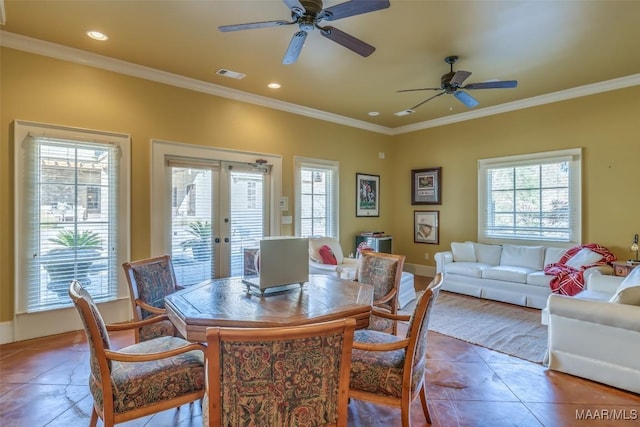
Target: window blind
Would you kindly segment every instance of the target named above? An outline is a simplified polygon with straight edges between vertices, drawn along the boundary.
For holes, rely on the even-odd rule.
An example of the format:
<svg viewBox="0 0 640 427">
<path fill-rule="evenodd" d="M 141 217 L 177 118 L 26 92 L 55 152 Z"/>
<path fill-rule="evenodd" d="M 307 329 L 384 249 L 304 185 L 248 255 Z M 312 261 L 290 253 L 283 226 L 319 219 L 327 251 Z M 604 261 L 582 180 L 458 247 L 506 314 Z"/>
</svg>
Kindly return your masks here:
<svg viewBox="0 0 640 427">
<path fill-rule="evenodd" d="M 338 210 L 338 169 L 337 162 L 317 161 L 297 158 L 296 163 L 296 235 L 303 237 L 318 236 L 326 236 L 339 238 Z"/>
<path fill-rule="evenodd" d="M 478 225 L 483 238 L 494 239 L 569 242 L 578 242 L 580 234 L 580 159 L 579 151 L 572 155 L 555 152 L 521 156 L 513 158 L 480 161 L 479 176 L 479 199 L 482 222 Z"/>
<path fill-rule="evenodd" d="M 70 280 L 79 280 L 96 301 L 116 299 L 118 286 L 118 213 L 120 162 L 121 153 L 118 144 L 29 136 L 27 153 L 28 183 L 26 190 L 27 242 L 28 251 L 31 255 L 27 260 L 26 300 L 28 312 L 41 311 L 71 304 L 68 294 Z"/>
</svg>

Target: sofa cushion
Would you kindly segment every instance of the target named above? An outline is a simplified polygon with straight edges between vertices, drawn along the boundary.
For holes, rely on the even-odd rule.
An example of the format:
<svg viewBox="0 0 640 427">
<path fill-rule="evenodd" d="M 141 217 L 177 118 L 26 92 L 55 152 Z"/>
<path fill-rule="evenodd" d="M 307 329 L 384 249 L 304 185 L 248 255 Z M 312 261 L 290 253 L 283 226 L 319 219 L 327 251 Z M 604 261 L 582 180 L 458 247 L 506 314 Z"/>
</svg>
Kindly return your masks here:
<svg viewBox="0 0 640 427">
<path fill-rule="evenodd" d="M 335 238 L 327 237 L 316 237 L 309 239 L 309 255 L 312 260 L 319 263 L 323 263 L 322 257 L 319 251 L 325 245 L 329 247 L 333 253 L 336 259 L 337 264 L 342 264 L 344 260 L 344 256 L 341 248 L 339 242 Z"/>
<path fill-rule="evenodd" d="M 543 270 L 544 246 L 529 246 L 507 245 L 503 245 L 500 263 L 501 266 L 513 266 L 530 268 L 534 270 Z"/>
<path fill-rule="evenodd" d="M 487 244 L 475 243 L 475 251 L 478 262 L 491 265 L 499 265 L 502 251 L 502 245 L 497 245 Z"/>
<path fill-rule="evenodd" d="M 475 262 L 477 261 L 474 244 L 473 242 L 463 242 L 465 243 L 457 242 L 452 242 L 451 246 L 453 257 L 454 262 Z"/>
<path fill-rule="evenodd" d="M 449 274 L 457 274 L 472 277 L 481 278 L 483 270 L 492 266 L 475 262 L 453 262 L 445 265 L 444 273 Z"/>
<path fill-rule="evenodd" d="M 558 263 L 566 251 L 566 248 L 548 247 L 545 250 L 545 254 L 544 261 L 543 265 L 545 266 L 551 264 Z"/>
<path fill-rule="evenodd" d="M 583 248 L 565 262 L 565 266 L 566 265 L 573 268 L 579 270 L 584 266 L 588 266 L 593 264 L 597 262 L 602 259 L 602 255 L 595 252 L 587 248 Z"/>
<path fill-rule="evenodd" d="M 550 282 L 554 276 L 550 275 L 546 275 L 543 271 L 537 271 L 528 274 L 526 283 L 530 285 L 542 287 L 549 288 Z"/>
<path fill-rule="evenodd" d="M 615 303 L 631 305 L 640 306 L 640 267 L 635 267 L 632 271 L 622 282 L 614 295 L 610 300 L 610 302 Z"/>
<path fill-rule="evenodd" d="M 527 275 L 535 271 L 535 270 L 525 267 L 500 265 L 501 266 L 494 266 L 487 268 L 482 271 L 482 279 L 491 279 L 524 284 L 527 280 Z"/>
</svg>

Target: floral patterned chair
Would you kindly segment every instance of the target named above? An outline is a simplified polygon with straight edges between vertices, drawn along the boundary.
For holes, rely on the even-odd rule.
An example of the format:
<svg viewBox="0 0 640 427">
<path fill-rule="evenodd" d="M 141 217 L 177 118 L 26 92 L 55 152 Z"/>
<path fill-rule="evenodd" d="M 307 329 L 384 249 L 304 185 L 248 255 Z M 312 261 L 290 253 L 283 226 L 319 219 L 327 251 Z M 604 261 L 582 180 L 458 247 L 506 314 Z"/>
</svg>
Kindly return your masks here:
<svg viewBox="0 0 640 427">
<path fill-rule="evenodd" d="M 205 377 L 204 358 L 206 349 L 202 344 L 189 342 L 177 337 L 160 337 L 125 347 L 115 351 L 111 347 L 108 331 L 129 330 L 166 318 L 165 314 L 138 322 L 131 322 L 114 325 L 106 325 L 89 293 L 84 289 L 78 281 L 72 281 L 69 290 L 69 294 L 82 320 L 90 351 L 90 367 L 89 388 L 94 400 L 93 410 L 90 423 L 92 427 L 96 426 L 98 417 L 102 419 L 105 427 L 179 406 L 201 399 L 205 392 Z"/>
<path fill-rule="evenodd" d="M 392 314 L 396 314 L 398 305 L 397 301 L 399 288 L 405 259 L 405 255 L 400 255 L 367 251 L 363 251 L 359 259 L 359 263 L 355 278 L 359 282 L 374 286 L 374 298 L 373 305 L 386 311 Z M 396 333 L 397 329 L 397 323 L 388 319 L 372 314 L 369 327 L 371 329 Z"/>
<path fill-rule="evenodd" d="M 418 298 L 414 312 L 411 316 L 395 315 L 382 311 L 377 315 L 394 320 L 410 320 L 405 338 L 383 332 L 365 329 L 356 331 L 354 337 L 349 394 L 350 398 L 399 407 L 401 411 L 402 427 L 410 427 L 410 405 L 419 394 L 426 420 L 430 425 L 431 421 L 427 405 L 424 381 L 426 366 L 427 333 L 429 316 L 441 287 L 443 278 L 442 274 L 437 274 L 423 294 Z"/>
<path fill-rule="evenodd" d="M 355 319 L 348 319 L 291 327 L 253 328 L 208 328 L 207 333 L 207 391 L 203 405 L 203 426 L 347 426 L 349 374 Z"/>
<path fill-rule="evenodd" d="M 124 263 L 123 266 L 129 287 L 130 297 L 132 304 L 134 321 L 139 321 L 154 316 L 165 313 L 164 302 L 164 297 L 182 288 L 176 284 L 176 278 L 170 255 L 162 256 Z M 175 326 L 168 320 L 145 326 L 135 331 L 137 342 L 143 341 L 162 336 L 176 336 Z"/>
</svg>

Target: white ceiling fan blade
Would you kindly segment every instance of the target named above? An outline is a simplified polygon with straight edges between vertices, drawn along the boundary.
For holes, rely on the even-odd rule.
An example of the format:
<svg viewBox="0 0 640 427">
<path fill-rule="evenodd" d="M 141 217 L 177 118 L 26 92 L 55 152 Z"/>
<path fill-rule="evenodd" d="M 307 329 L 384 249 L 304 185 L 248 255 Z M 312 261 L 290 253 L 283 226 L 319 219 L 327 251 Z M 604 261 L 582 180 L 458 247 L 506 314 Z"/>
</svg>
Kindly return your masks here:
<svg viewBox="0 0 640 427">
<path fill-rule="evenodd" d="M 296 62 L 300 54 L 305 42 L 308 33 L 304 31 L 300 31 L 295 33 L 291 40 L 282 62 L 284 64 L 291 64 Z"/>
<path fill-rule="evenodd" d="M 469 108 L 472 108 L 480 104 L 479 103 L 474 97 L 473 97 L 467 93 L 459 90 L 454 93 L 455 97 L 462 103 Z"/>
</svg>

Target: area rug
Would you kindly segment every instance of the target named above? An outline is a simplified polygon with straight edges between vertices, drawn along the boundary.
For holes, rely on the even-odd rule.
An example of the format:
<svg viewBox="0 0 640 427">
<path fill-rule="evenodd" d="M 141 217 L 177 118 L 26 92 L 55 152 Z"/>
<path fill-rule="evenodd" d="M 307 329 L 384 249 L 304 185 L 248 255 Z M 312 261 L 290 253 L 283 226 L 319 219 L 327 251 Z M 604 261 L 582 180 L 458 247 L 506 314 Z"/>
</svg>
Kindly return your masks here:
<svg viewBox="0 0 640 427">
<path fill-rule="evenodd" d="M 431 314 L 429 325 L 430 330 L 503 353 L 537 363 L 542 363 L 547 349 L 547 326 L 540 324 L 540 310 L 463 295 L 441 291 Z M 415 299 L 400 312 L 408 314 L 412 312 L 415 304 Z"/>
</svg>

